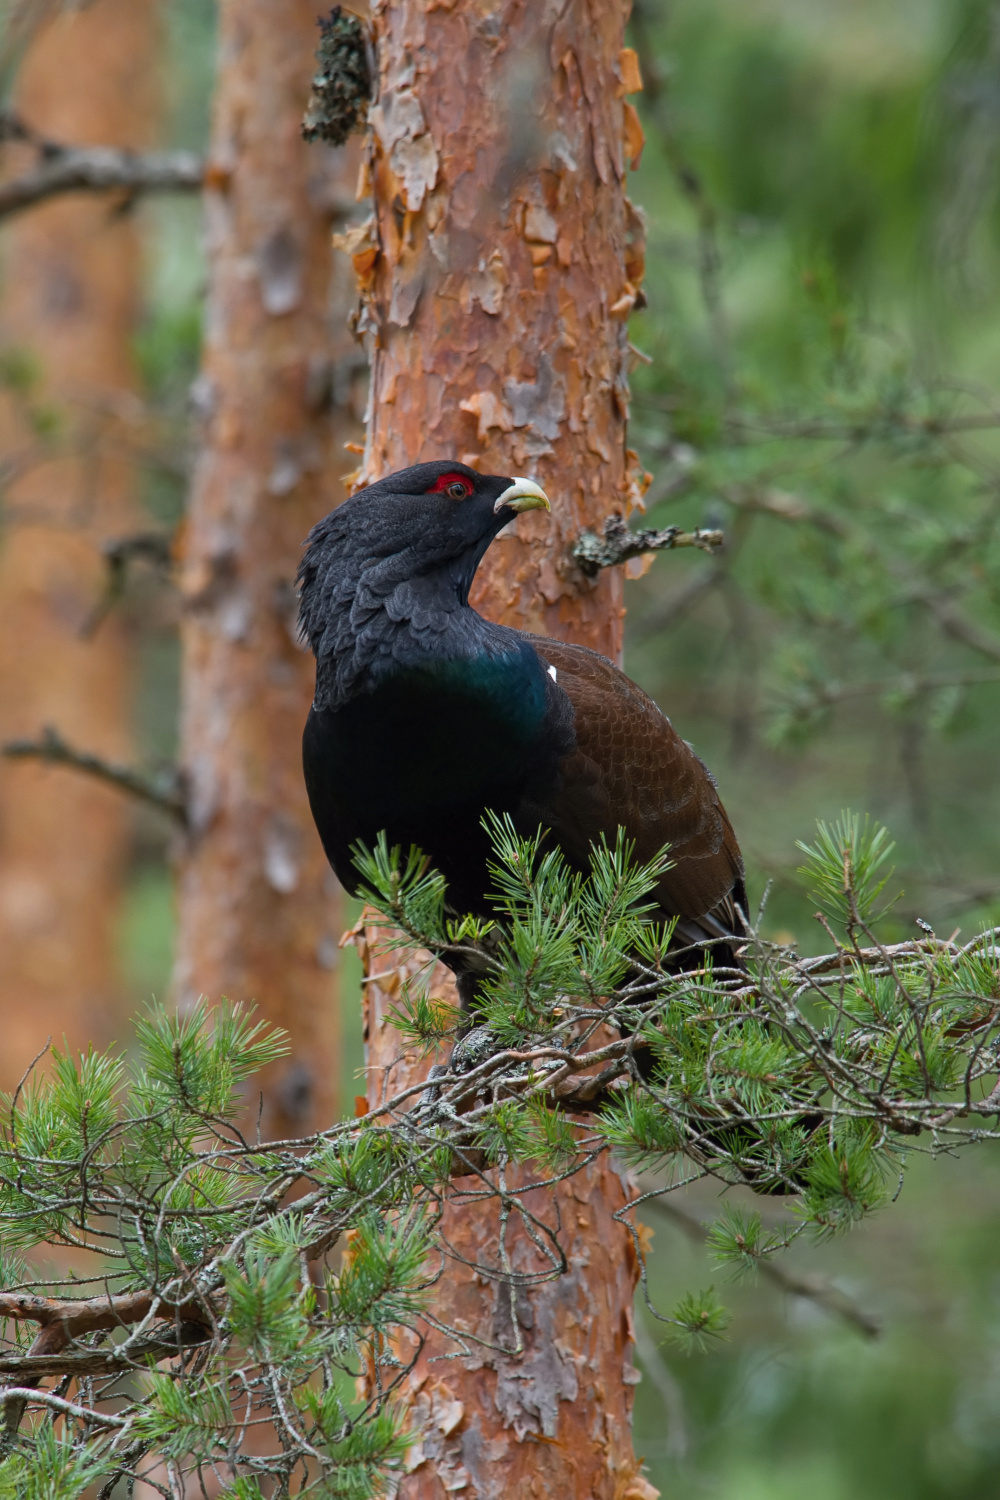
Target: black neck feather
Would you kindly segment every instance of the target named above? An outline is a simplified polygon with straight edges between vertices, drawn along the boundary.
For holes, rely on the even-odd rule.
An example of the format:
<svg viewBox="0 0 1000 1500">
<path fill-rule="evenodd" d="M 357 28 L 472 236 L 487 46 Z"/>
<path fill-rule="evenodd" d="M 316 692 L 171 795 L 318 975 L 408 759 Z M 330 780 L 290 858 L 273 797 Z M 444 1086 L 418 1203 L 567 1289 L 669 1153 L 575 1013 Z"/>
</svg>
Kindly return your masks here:
<svg viewBox="0 0 1000 1500">
<path fill-rule="evenodd" d="M 403 552 L 380 558 L 345 559 L 341 554 L 325 566 L 323 558 L 307 556 L 301 571 L 301 624 L 317 659 L 316 705 L 335 708 L 357 693 L 367 691 L 402 669 L 432 668 L 435 663 L 508 655 L 519 650 L 520 638 L 516 631 L 485 621 L 466 601 L 478 558 L 461 557 L 413 576 L 412 558 Z"/>
</svg>

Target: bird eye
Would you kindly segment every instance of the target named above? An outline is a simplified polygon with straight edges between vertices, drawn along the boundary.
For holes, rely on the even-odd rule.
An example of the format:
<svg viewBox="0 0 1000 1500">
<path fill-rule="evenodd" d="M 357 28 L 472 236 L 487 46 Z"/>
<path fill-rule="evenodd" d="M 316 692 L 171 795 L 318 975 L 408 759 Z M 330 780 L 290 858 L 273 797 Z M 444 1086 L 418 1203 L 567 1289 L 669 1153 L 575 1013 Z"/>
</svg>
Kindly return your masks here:
<svg viewBox="0 0 1000 1500">
<path fill-rule="evenodd" d="M 454 500 L 462 500 L 473 492 L 473 485 L 466 477 L 454 472 L 446 472 L 437 479 L 427 492 L 443 494 Z"/>
</svg>

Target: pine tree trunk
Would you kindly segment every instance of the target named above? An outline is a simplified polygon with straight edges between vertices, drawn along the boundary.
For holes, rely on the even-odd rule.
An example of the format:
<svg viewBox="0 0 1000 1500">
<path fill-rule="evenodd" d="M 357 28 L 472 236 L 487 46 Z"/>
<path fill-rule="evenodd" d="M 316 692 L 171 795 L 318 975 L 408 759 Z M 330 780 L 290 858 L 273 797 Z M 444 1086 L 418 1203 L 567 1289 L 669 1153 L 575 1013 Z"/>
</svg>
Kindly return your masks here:
<svg viewBox="0 0 1000 1500">
<path fill-rule="evenodd" d="M 21 217 L 7 230 L 1 327 L 7 390 L 3 393 L 2 443 L 14 476 L 5 486 L 0 558 L 0 741 L 35 737 L 49 723 L 81 747 L 116 760 L 129 760 L 133 654 L 122 624 L 112 616 L 90 640 L 80 634 L 104 586 L 101 543 L 136 528 L 134 464 L 128 458 L 128 425 L 136 407 L 131 345 L 138 308 L 140 257 L 136 226 L 113 200 L 77 195 L 44 205 Z M 0 1001 L 4 1022 L 0 1085 L 10 1088 L 49 1034 L 58 1045 L 108 1044 L 116 1032 L 121 1002 L 114 936 L 131 827 L 131 810 L 118 793 L 59 768 L 23 761 L 0 763 Z M 85 10 L 64 13 L 42 29 L 25 57 L 15 106 L 30 125 L 56 142 L 147 145 L 156 116 L 155 60 L 157 33 L 155 0 L 98 0 Z M 11 387 L 11 372 L 37 370 L 25 393 L 36 414 L 52 413 L 57 424 L 44 443 Z M 10 149 L 9 169 L 17 171 L 21 153 Z"/>
<path fill-rule="evenodd" d="M 209 284 L 203 369 L 196 389 L 205 433 L 190 500 L 180 573 L 183 598 L 182 760 L 189 786 L 192 827 L 179 872 L 179 948 L 174 981 L 182 1005 L 204 995 L 257 1002 L 261 1014 L 291 1032 L 294 1054 L 267 1079 L 262 1129 L 271 1137 L 298 1133 L 330 1120 L 336 1088 L 338 1026 L 333 975 L 339 929 L 333 883 L 309 814 L 301 772 L 300 741 L 312 691 L 312 664 L 297 640 L 294 581 L 303 541 L 312 524 L 342 498 L 344 419 L 330 421 L 331 358 L 347 353 L 348 331 L 331 340 L 329 319 L 331 186 L 352 197 L 356 174 L 342 151 L 331 174 L 328 155 L 299 137 L 318 37 L 315 0 L 221 0 L 217 88 L 206 201 Z"/>
<path fill-rule="evenodd" d="M 569 554 L 575 536 L 633 498 L 625 448 L 627 322 L 641 273 L 638 219 L 625 200 L 624 0 L 573 0 L 559 7 L 508 0 L 489 11 L 413 0 L 385 0 L 373 10 L 381 77 L 371 163 L 376 213 L 373 250 L 356 254 L 372 342 L 373 384 L 364 477 L 369 479 L 424 459 L 454 456 L 486 472 L 537 477 L 552 499 L 552 516 L 528 514 L 487 553 L 473 602 L 493 619 L 583 643 L 616 658 L 620 653 L 623 610 L 620 573 L 585 580 Z M 433 1328 L 405 1389 L 413 1424 L 422 1430 L 399 1500 L 443 1500 L 447 1494 L 560 1496 L 560 1500 L 641 1500 L 657 1493 L 638 1472 L 631 1442 L 632 1305 L 637 1269 L 630 1236 L 611 1216 L 625 1201 L 621 1177 L 606 1156 L 564 1185 L 531 1194 L 533 1209 L 560 1229 L 570 1273 L 517 1293 L 516 1321 L 508 1288 L 462 1262 L 498 1266 L 498 1206 L 461 1201 L 472 1179 L 456 1184 L 442 1230 L 452 1252 L 432 1303 L 436 1319 L 515 1353 L 503 1354 L 472 1341 L 464 1357 L 440 1360 L 457 1346 Z M 383 1019 L 402 978 L 399 971 L 365 987 L 370 1101 L 378 1100 L 388 1065 L 393 1092 L 420 1075 Z M 547 1267 L 523 1232 L 515 1229 L 509 1247 L 515 1270 L 539 1272 Z M 368 932 L 361 941 L 374 973 L 396 968 Z M 439 969 L 439 992 L 451 984 Z"/>
</svg>

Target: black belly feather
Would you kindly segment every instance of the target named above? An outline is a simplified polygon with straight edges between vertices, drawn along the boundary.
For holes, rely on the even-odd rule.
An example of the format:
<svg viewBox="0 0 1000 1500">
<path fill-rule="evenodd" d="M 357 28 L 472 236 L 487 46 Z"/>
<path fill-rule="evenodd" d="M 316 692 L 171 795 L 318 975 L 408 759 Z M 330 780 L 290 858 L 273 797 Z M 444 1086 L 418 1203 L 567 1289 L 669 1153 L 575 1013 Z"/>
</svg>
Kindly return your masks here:
<svg viewBox="0 0 1000 1500">
<path fill-rule="evenodd" d="M 572 748 L 571 714 L 550 701 L 554 690 L 534 652 L 486 672 L 474 664 L 451 664 L 448 672 L 423 671 L 394 674 L 373 691 L 359 694 L 338 708 L 312 707 L 303 739 L 304 773 L 312 811 L 327 856 L 343 885 L 353 891 L 358 881 L 351 848 L 359 842 L 371 848 L 383 829 L 391 846 L 418 846 L 447 879 L 449 905 L 456 911 L 490 915 L 487 899 L 489 841 L 481 820 L 487 810 L 516 816 L 524 801 L 545 804 L 556 784 L 559 760 Z"/>
</svg>

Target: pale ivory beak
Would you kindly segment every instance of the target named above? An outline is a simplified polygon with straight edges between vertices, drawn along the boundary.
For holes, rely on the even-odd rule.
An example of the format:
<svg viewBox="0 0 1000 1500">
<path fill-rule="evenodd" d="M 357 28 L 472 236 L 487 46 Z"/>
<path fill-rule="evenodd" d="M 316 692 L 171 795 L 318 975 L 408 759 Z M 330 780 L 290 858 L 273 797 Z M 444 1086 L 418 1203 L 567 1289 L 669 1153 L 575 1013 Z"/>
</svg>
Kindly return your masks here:
<svg viewBox="0 0 1000 1500">
<path fill-rule="evenodd" d="M 495 503 L 494 514 L 498 513 L 505 506 L 517 513 L 533 509 L 551 510 L 550 502 L 544 491 L 532 480 L 525 478 L 515 478 L 512 483 L 499 497 Z"/>
</svg>

